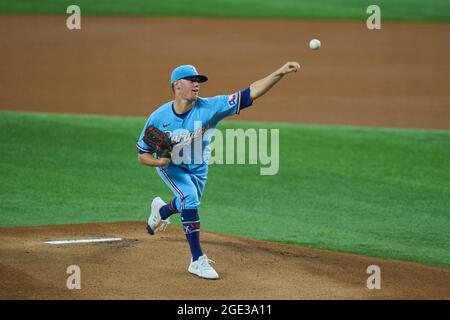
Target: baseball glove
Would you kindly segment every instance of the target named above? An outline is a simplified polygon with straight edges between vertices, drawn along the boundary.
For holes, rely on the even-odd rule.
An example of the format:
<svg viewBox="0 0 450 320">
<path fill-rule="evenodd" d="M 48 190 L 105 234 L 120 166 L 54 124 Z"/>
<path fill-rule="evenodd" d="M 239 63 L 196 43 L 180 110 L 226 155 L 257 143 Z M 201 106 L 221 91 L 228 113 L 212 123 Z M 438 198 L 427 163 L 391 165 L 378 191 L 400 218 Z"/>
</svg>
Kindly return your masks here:
<svg viewBox="0 0 450 320">
<path fill-rule="evenodd" d="M 154 125 L 150 125 L 146 130 L 143 138 L 144 142 L 148 145 L 152 153 L 156 153 L 160 158 L 172 158 L 170 153 L 172 150 L 174 145 L 171 141 L 167 134 L 153 126 Z"/>
</svg>

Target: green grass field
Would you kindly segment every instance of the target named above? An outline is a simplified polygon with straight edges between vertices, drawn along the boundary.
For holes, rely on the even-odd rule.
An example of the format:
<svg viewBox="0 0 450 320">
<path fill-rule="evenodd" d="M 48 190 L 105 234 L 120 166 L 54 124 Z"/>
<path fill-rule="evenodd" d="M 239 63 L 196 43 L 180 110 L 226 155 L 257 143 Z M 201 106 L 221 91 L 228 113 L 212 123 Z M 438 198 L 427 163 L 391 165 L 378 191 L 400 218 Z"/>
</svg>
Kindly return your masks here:
<svg viewBox="0 0 450 320">
<path fill-rule="evenodd" d="M 50 14 L 66 14 L 66 8 L 73 3 L 80 6 L 82 14 L 101 15 L 169 16 L 235 17 L 258 18 L 325 19 L 366 20 L 369 16 L 366 12 L 367 7 L 372 4 L 379 5 L 381 9 L 381 18 L 385 21 L 393 20 L 402 21 L 450 21 L 450 0 L 376 0 L 372 1 L 360 0 L 231 0 L 166 0 L 162 1 L 150 0 L 120 0 L 115 1 L 107 0 L 79 0 L 75 2 L 71 0 L 19 0 L 15 1 L 7 0 L 0 0 L 0 12 L 5 13 Z"/>
<path fill-rule="evenodd" d="M 275 176 L 260 176 L 260 165 L 212 165 L 200 213 L 204 230 L 273 241 L 388 258 L 401 259 L 450 267 L 450 183 L 450 132 L 443 131 L 278 124 L 266 124 L 246 122 L 224 122 L 220 128 L 280 128 L 280 171 Z M 144 221 L 147 217 L 149 200 L 157 194 L 168 200 L 172 196 L 153 169 L 138 164 L 134 145 L 144 123 L 144 118 L 0 112 L 0 173 L 1 177 L 0 198 L 0 226 L 4 227 L 132 220 Z M 171 220 L 179 224 L 179 215 Z"/>
</svg>

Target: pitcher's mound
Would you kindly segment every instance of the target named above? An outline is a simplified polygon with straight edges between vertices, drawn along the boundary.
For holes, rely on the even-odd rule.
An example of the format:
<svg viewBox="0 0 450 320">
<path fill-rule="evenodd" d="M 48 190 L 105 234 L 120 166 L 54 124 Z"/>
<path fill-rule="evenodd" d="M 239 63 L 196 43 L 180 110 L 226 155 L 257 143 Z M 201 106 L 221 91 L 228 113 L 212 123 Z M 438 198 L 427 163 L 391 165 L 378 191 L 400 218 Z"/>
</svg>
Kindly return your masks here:
<svg viewBox="0 0 450 320">
<path fill-rule="evenodd" d="M 187 272 L 190 259 L 189 248 L 180 226 L 171 225 L 162 233 L 158 233 L 153 237 L 147 234 L 144 222 L 123 222 L 118 223 L 107 223 L 0 229 L 0 280 L 1 286 L 0 299 L 428 299 L 450 299 L 450 270 L 417 264 L 379 259 L 272 243 L 205 232 L 201 234 L 203 248 L 208 257 L 216 262 L 214 266 L 222 279 L 215 281 L 203 280 Z M 374 264 L 381 268 L 381 289 L 368 290 L 367 285 L 367 267 Z M 79 266 L 81 289 L 67 289 L 67 279 L 72 275 L 66 271 L 71 265 Z M 77 244 L 46 244 L 51 240 L 100 239 L 98 238 L 121 238 L 123 240 Z"/>
</svg>

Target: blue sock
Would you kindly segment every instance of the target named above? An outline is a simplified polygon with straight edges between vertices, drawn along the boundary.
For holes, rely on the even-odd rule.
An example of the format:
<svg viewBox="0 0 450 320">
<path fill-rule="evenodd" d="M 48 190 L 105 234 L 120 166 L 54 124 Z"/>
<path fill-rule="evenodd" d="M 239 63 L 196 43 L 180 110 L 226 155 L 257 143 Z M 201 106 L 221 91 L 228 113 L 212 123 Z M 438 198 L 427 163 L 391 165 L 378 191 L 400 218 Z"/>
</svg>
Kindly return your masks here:
<svg viewBox="0 0 450 320">
<path fill-rule="evenodd" d="M 178 213 L 178 211 L 176 208 L 175 202 L 176 198 L 174 198 L 166 205 L 160 208 L 160 213 L 162 220 L 166 220 L 168 218 L 173 214 Z"/>
<path fill-rule="evenodd" d="M 188 241 L 193 261 L 197 261 L 199 257 L 203 255 L 200 243 L 200 221 L 197 209 L 184 209 L 181 213 L 183 229 L 186 236 L 187 241 Z"/>
</svg>

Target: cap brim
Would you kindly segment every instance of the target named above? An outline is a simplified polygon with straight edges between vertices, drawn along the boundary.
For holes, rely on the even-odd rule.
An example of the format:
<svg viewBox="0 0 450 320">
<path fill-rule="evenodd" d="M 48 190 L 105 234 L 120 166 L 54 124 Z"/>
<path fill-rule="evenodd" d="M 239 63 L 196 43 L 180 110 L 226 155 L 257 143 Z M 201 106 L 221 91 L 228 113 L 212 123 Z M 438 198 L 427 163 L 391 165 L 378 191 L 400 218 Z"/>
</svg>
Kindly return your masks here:
<svg viewBox="0 0 450 320">
<path fill-rule="evenodd" d="M 208 81 L 208 80 L 207 76 L 203 75 L 193 75 L 191 76 L 183 77 L 183 79 L 193 78 L 197 78 L 200 80 L 197 82 L 202 83 Z"/>
</svg>

